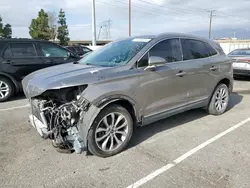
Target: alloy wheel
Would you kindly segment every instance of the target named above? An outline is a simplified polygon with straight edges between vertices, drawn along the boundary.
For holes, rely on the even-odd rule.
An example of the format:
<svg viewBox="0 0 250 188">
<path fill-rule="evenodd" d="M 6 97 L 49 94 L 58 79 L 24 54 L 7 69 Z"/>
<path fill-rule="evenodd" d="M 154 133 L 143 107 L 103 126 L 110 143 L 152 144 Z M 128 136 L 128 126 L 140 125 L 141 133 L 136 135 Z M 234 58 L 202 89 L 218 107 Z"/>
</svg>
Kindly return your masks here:
<svg viewBox="0 0 250 188">
<path fill-rule="evenodd" d="M 216 94 L 215 103 L 215 109 L 219 112 L 223 111 L 227 108 L 229 96 L 228 90 L 225 88 L 223 87 L 219 89 Z"/>
<path fill-rule="evenodd" d="M 0 99 L 3 99 L 8 96 L 10 91 L 9 87 L 7 83 L 3 81 L 0 81 Z"/>
<path fill-rule="evenodd" d="M 95 141 L 98 147 L 103 151 L 113 151 L 120 147 L 124 142 L 128 136 L 128 121 L 124 115 L 118 112 L 114 112 L 109 114 L 102 118 L 102 119 L 97 126 L 95 133 Z"/>
</svg>

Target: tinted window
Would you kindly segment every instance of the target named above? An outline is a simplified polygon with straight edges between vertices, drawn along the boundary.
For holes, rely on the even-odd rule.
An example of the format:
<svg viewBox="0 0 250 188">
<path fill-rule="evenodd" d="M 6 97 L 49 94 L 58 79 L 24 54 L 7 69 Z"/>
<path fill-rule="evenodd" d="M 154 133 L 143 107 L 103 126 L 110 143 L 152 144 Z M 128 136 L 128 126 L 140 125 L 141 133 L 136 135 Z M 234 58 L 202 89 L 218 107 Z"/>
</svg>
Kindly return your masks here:
<svg viewBox="0 0 250 188">
<path fill-rule="evenodd" d="M 90 52 L 91 50 L 87 48 L 84 47 L 82 48 L 84 52 Z"/>
<path fill-rule="evenodd" d="M 149 56 L 158 56 L 163 58 L 168 62 L 172 62 L 181 61 L 181 52 L 179 43 L 179 39 L 170 39 L 161 42 L 154 46 L 149 52 Z"/>
<path fill-rule="evenodd" d="M 44 44 L 40 44 L 40 47 L 42 52 L 45 57 L 68 57 L 69 55 L 69 51 L 65 50 L 66 49 L 61 48 L 58 46 L 54 44 L 48 43 L 42 43 Z"/>
<path fill-rule="evenodd" d="M 37 56 L 34 45 L 30 43 L 11 43 L 5 51 L 4 54 L 5 57 L 12 57 L 10 56 L 19 57 L 32 57 Z"/>
<path fill-rule="evenodd" d="M 180 40 L 182 41 L 183 59 L 184 60 L 196 59 L 208 57 L 209 56 L 209 52 L 204 43 L 200 41 L 196 40 L 184 39 Z"/>
<path fill-rule="evenodd" d="M 138 62 L 138 66 L 141 67 L 147 66 L 148 64 L 148 56 L 156 56 L 164 58 L 167 62 L 172 62 L 181 61 L 182 59 L 181 54 L 181 50 L 179 42 L 179 39 L 170 39 L 161 42 L 157 44 L 150 50 L 148 54 L 147 54 Z"/>
<path fill-rule="evenodd" d="M 212 56 L 217 54 L 217 51 L 210 45 L 206 43 L 205 44 L 209 52 L 210 56 Z"/>
<path fill-rule="evenodd" d="M 148 54 L 150 53 L 146 53 L 140 60 L 141 61 L 139 61 L 137 66 L 140 67 L 144 67 L 148 66 Z"/>
<path fill-rule="evenodd" d="M 67 47 L 67 49 L 73 52 L 75 52 L 75 48 L 73 47 Z"/>
</svg>

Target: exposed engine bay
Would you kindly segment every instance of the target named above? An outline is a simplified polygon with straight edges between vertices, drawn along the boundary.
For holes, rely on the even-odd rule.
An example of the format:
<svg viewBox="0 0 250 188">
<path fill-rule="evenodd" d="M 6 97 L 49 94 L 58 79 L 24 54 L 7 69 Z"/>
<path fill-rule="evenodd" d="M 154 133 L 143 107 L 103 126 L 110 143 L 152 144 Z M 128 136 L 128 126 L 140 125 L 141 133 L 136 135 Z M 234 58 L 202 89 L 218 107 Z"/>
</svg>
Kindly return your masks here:
<svg viewBox="0 0 250 188">
<path fill-rule="evenodd" d="M 79 122 L 83 115 L 88 109 L 90 105 L 90 103 L 80 95 L 87 86 L 82 86 L 78 87 L 67 88 L 58 90 L 49 90 L 37 97 L 31 99 L 32 115 L 30 116 L 30 120 L 32 124 L 43 138 L 46 139 L 48 138 L 52 140 L 52 145 L 62 152 L 70 152 L 75 151 L 76 153 L 80 153 L 84 150 L 84 146 L 83 141 L 79 134 L 78 128 Z"/>
</svg>

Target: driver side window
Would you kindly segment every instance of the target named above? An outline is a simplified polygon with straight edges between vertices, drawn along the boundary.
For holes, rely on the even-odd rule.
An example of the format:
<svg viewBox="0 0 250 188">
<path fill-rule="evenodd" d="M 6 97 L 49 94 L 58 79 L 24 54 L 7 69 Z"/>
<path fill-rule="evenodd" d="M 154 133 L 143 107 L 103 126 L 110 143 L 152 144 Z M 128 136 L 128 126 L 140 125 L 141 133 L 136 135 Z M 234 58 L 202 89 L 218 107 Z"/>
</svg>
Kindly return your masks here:
<svg viewBox="0 0 250 188">
<path fill-rule="evenodd" d="M 151 56 L 156 56 L 164 58 L 167 62 L 172 62 L 181 61 L 182 59 L 180 41 L 179 43 L 179 39 L 169 39 L 158 43 L 152 48 L 150 50 L 146 55 L 145 54 L 138 63 L 138 67 L 143 67 L 148 66 L 148 58 Z"/>
</svg>

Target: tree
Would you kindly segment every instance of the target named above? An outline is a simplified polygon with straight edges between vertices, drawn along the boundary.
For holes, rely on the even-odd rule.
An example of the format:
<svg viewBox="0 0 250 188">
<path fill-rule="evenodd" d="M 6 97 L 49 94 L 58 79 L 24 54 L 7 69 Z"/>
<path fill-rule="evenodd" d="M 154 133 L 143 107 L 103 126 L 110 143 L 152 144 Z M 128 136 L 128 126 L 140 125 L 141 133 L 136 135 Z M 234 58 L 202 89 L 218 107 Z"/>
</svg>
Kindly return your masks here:
<svg viewBox="0 0 250 188">
<path fill-rule="evenodd" d="M 50 35 L 48 21 L 48 14 L 42 9 L 41 9 L 38 14 L 38 17 L 36 19 L 32 19 L 32 21 L 29 28 L 30 31 L 29 32 L 30 36 L 34 39 L 39 39 L 48 40 L 50 39 Z"/>
<path fill-rule="evenodd" d="M 11 38 L 12 34 L 12 29 L 10 24 L 6 24 L 3 29 L 2 32 L 2 36 L 5 38 Z"/>
<path fill-rule="evenodd" d="M 0 37 L 3 38 L 11 38 L 12 34 L 12 29 L 10 24 L 7 24 L 3 27 L 2 19 L 0 15 Z"/>
<path fill-rule="evenodd" d="M 70 40 L 68 36 L 69 34 L 68 27 L 66 23 L 65 13 L 61 8 L 59 14 L 58 18 L 58 22 L 59 26 L 57 32 L 57 38 L 60 42 L 61 45 L 67 45 L 69 40 Z"/>
<path fill-rule="evenodd" d="M 49 27 L 50 39 L 52 39 L 54 41 L 56 38 L 57 34 L 57 30 L 58 26 L 56 13 L 54 12 L 47 12 L 48 16 L 48 23 Z"/>
</svg>

